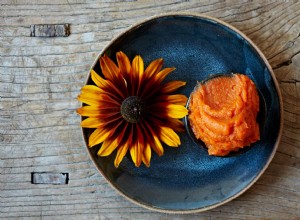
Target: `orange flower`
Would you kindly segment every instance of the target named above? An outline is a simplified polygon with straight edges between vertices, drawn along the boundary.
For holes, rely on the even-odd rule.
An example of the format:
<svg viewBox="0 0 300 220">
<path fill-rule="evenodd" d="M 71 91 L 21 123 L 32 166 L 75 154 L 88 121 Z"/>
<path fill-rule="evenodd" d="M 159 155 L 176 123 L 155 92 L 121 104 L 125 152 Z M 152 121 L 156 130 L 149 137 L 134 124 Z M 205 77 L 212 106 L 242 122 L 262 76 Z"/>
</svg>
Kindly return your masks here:
<svg viewBox="0 0 300 220">
<path fill-rule="evenodd" d="M 184 131 L 183 124 L 179 119 L 187 115 L 189 111 L 184 107 L 188 97 L 178 94 L 171 94 L 176 90 L 185 85 L 185 82 L 179 81 L 171 81 L 166 83 L 162 83 L 166 76 L 174 70 L 174 68 L 166 68 L 161 70 L 163 63 L 163 59 L 157 59 L 150 63 L 148 67 L 144 70 L 144 64 L 143 60 L 140 56 L 136 56 L 133 60 L 131 64 L 127 56 L 122 51 L 116 54 L 118 66 L 106 55 L 100 58 L 100 65 L 104 79 L 93 70 L 91 70 L 91 77 L 95 85 L 85 85 L 77 99 L 88 105 L 86 105 L 76 110 L 79 115 L 88 117 L 82 121 L 81 126 L 87 128 L 95 128 L 94 132 L 89 136 L 88 145 L 91 147 L 102 143 L 98 153 L 99 156 L 107 156 L 117 149 L 117 153 L 114 164 L 117 168 L 129 149 L 130 154 L 135 166 L 139 167 L 142 161 L 149 168 L 151 157 L 151 148 L 160 156 L 164 153 L 162 142 L 171 147 L 178 147 L 180 144 L 180 137 L 175 133 Z"/>
</svg>

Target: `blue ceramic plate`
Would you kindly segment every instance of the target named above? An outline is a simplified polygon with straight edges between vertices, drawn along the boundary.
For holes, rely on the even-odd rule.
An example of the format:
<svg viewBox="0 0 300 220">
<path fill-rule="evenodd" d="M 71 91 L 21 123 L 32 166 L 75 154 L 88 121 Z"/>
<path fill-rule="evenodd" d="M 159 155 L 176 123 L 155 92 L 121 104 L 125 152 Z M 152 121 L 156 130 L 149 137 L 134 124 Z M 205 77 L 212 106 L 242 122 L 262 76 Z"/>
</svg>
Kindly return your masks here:
<svg viewBox="0 0 300 220">
<path fill-rule="evenodd" d="M 281 135 L 282 127 L 282 101 L 276 80 L 266 59 L 253 43 L 244 35 L 236 29 L 221 21 L 210 17 L 199 15 L 176 14 L 156 17 L 139 24 L 122 34 L 110 43 L 99 55 L 107 54 L 115 61 L 115 53 L 121 50 L 126 53 L 131 60 L 138 54 L 142 56 L 147 66 L 153 59 L 164 58 L 164 67 L 177 67 L 167 80 L 182 80 L 187 82 L 186 86 L 178 92 L 189 96 L 198 81 L 202 81 L 214 74 L 220 74 L 234 72 L 246 74 L 254 81 L 262 96 L 265 101 L 263 122 L 259 121 L 262 126 L 261 135 L 261 140 L 257 142 L 246 152 L 230 157 L 219 157 L 209 156 L 206 150 L 195 143 L 187 132 L 181 135 L 182 145 L 178 148 L 165 147 L 165 153 L 161 158 L 154 154 L 151 160 L 150 169 L 143 166 L 136 168 L 131 161 L 130 157 L 125 157 L 118 169 L 114 167 L 114 155 L 107 157 L 98 157 L 97 152 L 100 146 L 88 148 L 89 153 L 97 168 L 102 174 L 120 193 L 133 202 L 142 206 L 156 211 L 178 213 L 188 213 L 207 210 L 223 204 L 240 195 L 254 183 L 267 167 L 274 155 Z M 92 67 L 96 72 L 101 73 L 98 57 Z M 86 141 L 91 130 L 83 129 L 85 139 Z M 87 83 L 92 83 L 89 76 Z"/>
</svg>

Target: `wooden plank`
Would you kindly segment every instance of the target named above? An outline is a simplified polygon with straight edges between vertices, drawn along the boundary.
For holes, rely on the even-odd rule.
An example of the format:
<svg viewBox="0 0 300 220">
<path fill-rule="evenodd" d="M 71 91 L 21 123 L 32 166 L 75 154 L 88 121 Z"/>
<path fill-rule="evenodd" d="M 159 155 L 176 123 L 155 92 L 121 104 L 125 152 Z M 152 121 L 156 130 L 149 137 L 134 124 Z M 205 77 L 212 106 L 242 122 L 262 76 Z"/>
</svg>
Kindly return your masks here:
<svg viewBox="0 0 300 220">
<path fill-rule="evenodd" d="M 67 1 L 35 0 L 2 0 L 0 10 L 0 168 L 0 218 L 19 219 L 146 219 L 256 219 L 298 219 L 300 215 L 300 178 L 299 174 L 300 164 L 300 104 L 300 28 L 300 3 L 293 1 L 242 1 L 193 1 L 177 0 L 155 1 L 147 0 L 143 1 L 71 0 Z M 76 99 L 80 89 L 97 54 L 108 44 L 111 39 L 134 24 L 156 14 L 175 11 L 203 13 L 220 18 L 246 33 L 262 50 L 270 62 L 279 81 L 284 101 L 284 132 L 281 144 L 270 166 L 256 184 L 241 196 L 229 203 L 207 212 L 188 215 L 172 215 L 153 212 L 137 206 L 126 200 L 115 191 L 97 171 L 87 154 L 79 127 L 80 119 L 74 110 L 81 105 Z M 72 34 L 67 37 L 28 37 L 31 24 L 65 24 L 71 24 Z M 31 184 L 31 172 L 69 173 L 70 183 L 61 185 L 43 184 Z"/>
</svg>

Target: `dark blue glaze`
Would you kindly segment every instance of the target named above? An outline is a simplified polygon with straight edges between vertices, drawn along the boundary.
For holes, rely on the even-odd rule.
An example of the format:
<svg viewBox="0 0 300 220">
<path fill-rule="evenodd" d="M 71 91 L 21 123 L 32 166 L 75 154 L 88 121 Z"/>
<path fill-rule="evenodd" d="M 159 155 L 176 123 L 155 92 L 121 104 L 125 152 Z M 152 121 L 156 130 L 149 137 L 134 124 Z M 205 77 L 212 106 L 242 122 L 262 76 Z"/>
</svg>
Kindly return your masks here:
<svg viewBox="0 0 300 220">
<path fill-rule="evenodd" d="M 178 92 L 189 96 L 197 82 L 204 80 L 212 74 L 237 72 L 246 74 L 255 82 L 265 101 L 265 108 L 266 112 L 263 129 L 261 133 L 261 140 L 254 144 L 251 149 L 239 155 L 232 157 L 219 157 L 209 156 L 206 150 L 194 143 L 191 137 L 186 133 L 181 135 L 182 145 L 178 148 L 165 147 L 165 154 L 160 158 L 153 152 L 150 169 L 143 166 L 135 168 L 129 156 L 124 159 L 118 169 L 113 166 L 114 155 L 105 158 L 96 156 L 99 146 L 89 149 L 96 164 L 108 180 L 125 195 L 137 202 L 152 208 L 173 211 L 183 211 L 200 210 L 220 203 L 231 198 L 240 192 L 251 183 L 261 172 L 275 148 L 275 144 L 280 128 L 280 106 L 279 97 L 272 78 L 266 65 L 255 49 L 239 34 L 227 27 L 210 19 L 193 16 L 165 16 L 148 21 L 132 29 L 121 36 L 106 49 L 105 53 L 115 60 L 115 53 L 121 50 L 126 53 L 131 60 L 137 54 L 142 56 L 146 65 L 153 60 L 161 57 L 165 60 L 164 67 L 176 67 L 175 71 L 166 80 L 182 80 L 187 82 L 186 86 Z M 97 72 L 102 73 L 97 63 L 94 68 Z M 91 130 L 85 129 L 84 133 L 86 138 Z"/>
</svg>

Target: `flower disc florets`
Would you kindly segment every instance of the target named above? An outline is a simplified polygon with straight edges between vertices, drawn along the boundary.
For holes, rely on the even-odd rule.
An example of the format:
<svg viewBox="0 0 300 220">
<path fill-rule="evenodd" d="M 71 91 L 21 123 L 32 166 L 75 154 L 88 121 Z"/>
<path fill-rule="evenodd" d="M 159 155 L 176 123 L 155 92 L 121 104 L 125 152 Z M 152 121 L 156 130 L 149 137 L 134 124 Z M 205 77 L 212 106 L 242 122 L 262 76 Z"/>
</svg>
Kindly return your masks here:
<svg viewBox="0 0 300 220">
<path fill-rule="evenodd" d="M 121 114 L 123 118 L 127 121 L 131 123 L 137 123 L 142 119 L 145 112 L 145 104 L 143 100 L 137 96 L 129 96 L 122 102 L 121 107 Z"/>
</svg>

